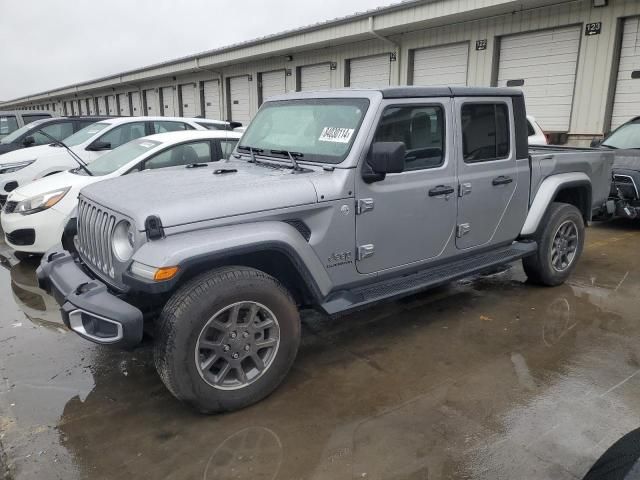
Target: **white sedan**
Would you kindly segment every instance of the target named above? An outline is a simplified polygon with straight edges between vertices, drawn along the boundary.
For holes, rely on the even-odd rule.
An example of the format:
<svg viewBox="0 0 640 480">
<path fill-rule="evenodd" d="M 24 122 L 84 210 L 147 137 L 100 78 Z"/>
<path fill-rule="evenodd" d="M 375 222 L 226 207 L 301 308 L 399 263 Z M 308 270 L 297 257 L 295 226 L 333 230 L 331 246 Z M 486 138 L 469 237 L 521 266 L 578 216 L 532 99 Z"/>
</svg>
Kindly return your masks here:
<svg viewBox="0 0 640 480">
<path fill-rule="evenodd" d="M 107 152 L 135 139 L 149 135 L 173 131 L 196 130 L 229 130 L 233 126 L 227 122 L 206 119 L 171 117 L 122 117 L 103 120 L 88 126 L 65 139 L 64 143 L 87 165 Z M 40 178 L 78 166 L 78 162 L 60 145 L 53 143 L 7 153 L 0 158 L 0 203 L 4 203 L 8 194 L 18 188 Z"/>
<path fill-rule="evenodd" d="M 79 167 L 37 180 L 10 193 L 0 218 L 7 245 L 21 253 L 41 254 L 61 242 L 66 225 L 76 216 L 77 198 L 82 188 L 93 183 L 111 178 L 144 170 L 195 164 L 203 164 L 229 158 L 242 134 L 232 131 L 211 130 L 207 131 L 186 131 L 165 133 L 136 139 L 102 156 L 85 167 Z"/>
<path fill-rule="evenodd" d="M 528 132 L 528 141 L 529 145 L 547 145 L 548 143 L 547 138 L 542 129 L 533 116 L 527 114 Z"/>
</svg>

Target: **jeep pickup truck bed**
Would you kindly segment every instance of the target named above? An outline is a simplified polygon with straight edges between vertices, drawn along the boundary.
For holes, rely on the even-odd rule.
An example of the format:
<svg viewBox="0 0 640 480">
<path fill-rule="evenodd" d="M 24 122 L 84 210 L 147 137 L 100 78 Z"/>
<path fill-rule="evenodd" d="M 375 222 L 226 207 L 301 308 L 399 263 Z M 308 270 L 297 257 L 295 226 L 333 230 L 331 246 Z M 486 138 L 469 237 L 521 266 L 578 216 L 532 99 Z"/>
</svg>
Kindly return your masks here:
<svg viewBox="0 0 640 480">
<path fill-rule="evenodd" d="M 81 191 L 78 208 L 77 255 L 56 247 L 44 256 L 37 274 L 42 287 L 55 294 L 66 325 L 81 336 L 96 343 L 130 347 L 140 343 L 145 325 L 154 327 L 154 357 L 159 375 L 173 395 L 206 413 L 238 409 L 263 399 L 285 378 L 300 345 L 300 308 L 314 308 L 329 314 L 341 314 L 521 259 L 529 279 L 551 287 L 567 280 L 583 249 L 585 225 L 606 201 L 612 162 L 609 152 L 551 148 L 528 149 L 525 104 L 521 91 L 508 89 L 402 87 L 398 88 L 297 93 L 265 101 L 229 160 L 199 168 L 176 168 L 143 172 L 97 183 Z"/>
</svg>

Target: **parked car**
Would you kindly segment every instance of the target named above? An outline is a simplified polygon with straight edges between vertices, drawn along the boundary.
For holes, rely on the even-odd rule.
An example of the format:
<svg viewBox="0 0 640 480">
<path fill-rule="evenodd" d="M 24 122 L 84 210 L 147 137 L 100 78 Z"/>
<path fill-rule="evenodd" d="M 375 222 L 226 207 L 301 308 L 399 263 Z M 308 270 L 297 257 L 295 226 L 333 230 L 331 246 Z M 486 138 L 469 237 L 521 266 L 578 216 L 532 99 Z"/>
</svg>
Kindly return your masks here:
<svg viewBox="0 0 640 480">
<path fill-rule="evenodd" d="M 16 150 L 30 147 L 39 146 L 52 143 L 51 136 L 56 140 L 63 140 L 78 131 L 96 122 L 110 118 L 103 116 L 84 116 L 82 117 L 53 117 L 34 121 L 14 131 L 0 140 L 0 155 Z"/>
<path fill-rule="evenodd" d="M 640 117 L 636 117 L 625 123 L 611 133 L 602 140 L 594 139 L 591 144 L 592 147 L 613 151 L 615 156 L 611 188 L 609 209 L 606 216 L 611 217 L 621 217 L 633 219 L 640 218 L 640 196 L 639 192 L 640 178 Z"/>
<path fill-rule="evenodd" d="M 235 132 L 218 130 L 202 131 L 190 131 L 171 132 L 139 138 L 108 152 L 85 167 L 79 167 L 37 180 L 12 192 L 9 196 L 0 218 L 7 245 L 18 252 L 41 254 L 61 242 L 65 228 L 71 219 L 75 219 L 78 194 L 82 188 L 97 182 L 131 173 L 182 165 L 201 166 L 229 157 L 241 135 Z M 165 184 L 158 187 L 165 188 Z"/>
<path fill-rule="evenodd" d="M 530 115 L 527 115 L 528 139 L 530 145 L 547 145 L 548 141 L 546 136 L 534 117 Z"/>
<path fill-rule="evenodd" d="M 85 187 L 79 197 L 76 256 L 58 246 L 46 253 L 37 272 L 40 284 L 58 299 L 65 324 L 81 336 L 96 343 L 132 347 L 141 342 L 145 320 L 155 322 L 154 357 L 159 376 L 174 396 L 207 413 L 238 409 L 263 399 L 284 379 L 296 356 L 301 334 L 299 308 L 310 307 L 334 316 L 403 296 L 521 259 L 530 280 L 549 286 L 563 284 L 574 268 L 583 249 L 585 225 L 607 200 L 612 159 L 610 152 L 529 147 L 524 97 L 520 90 L 488 88 L 403 87 L 397 88 L 292 94 L 267 100 L 252 121 L 229 161 L 200 168 L 175 168 L 112 179 Z"/>
<path fill-rule="evenodd" d="M 172 117 L 119 117 L 98 122 L 78 131 L 63 142 L 87 165 L 105 153 L 134 139 L 149 135 L 171 131 L 190 130 L 207 130 L 209 125 L 223 125 L 227 123 L 213 120 Z M 53 144 L 39 146 L 7 153 L 0 157 L 0 203 L 4 203 L 10 192 L 37 179 L 78 166 L 78 162 L 61 144 Z"/>
<path fill-rule="evenodd" d="M 14 111 L 0 111 L 0 139 L 20 128 L 34 121 L 46 118 L 50 118 L 55 116 L 55 113 L 47 111 L 38 111 L 26 110 L 22 111 L 18 110 Z"/>
</svg>

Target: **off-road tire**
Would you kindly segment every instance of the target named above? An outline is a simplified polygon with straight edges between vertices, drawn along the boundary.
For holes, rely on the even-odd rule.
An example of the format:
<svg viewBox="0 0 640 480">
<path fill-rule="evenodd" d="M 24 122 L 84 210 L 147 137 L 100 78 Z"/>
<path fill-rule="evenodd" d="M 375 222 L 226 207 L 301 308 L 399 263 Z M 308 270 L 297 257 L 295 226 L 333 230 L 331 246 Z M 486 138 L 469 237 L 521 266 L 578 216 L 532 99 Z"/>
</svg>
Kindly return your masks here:
<svg viewBox="0 0 640 480">
<path fill-rule="evenodd" d="M 236 266 L 221 268 L 199 275 L 177 290 L 163 309 L 159 318 L 154 343 L 154 359 L 156 368 L 164 384 L 175 397 L 189 404 L 199 412 L 207 414 L 236 410 L 258 402 L 274 391 L 286 376 L 296 356 L 300 341 L 300 318 L 296 304 L 288 291 L 276 279 L 261 271 L 247 267 Z M 236 390 L 223 390 L 215 388 L 204 380 L 194 358 L 200 333 L 211 317 L 229 305 L 247 301 L 260 303 L 268 308 L 277 318 L 280 334 L 280 343 L 270 366 L 252 383 Z"/>
<path fill-rule="evenodd" d="M 585 231 L 584 221 L 581 213 L 574 205 L 555 202 L 550 205 L 533 239 L 537 241 L 538 247 L 536 254 L 523 258 L 523 268 L 530 282 L 546 286 L 557 286 L 563 284 L 571 274 L 577 263 L 584 247 Z M 574 222 L 578 235 L 575 253 L 571 262 L 566 269 L 559 271 L 552 265 L 552 249 L 554 240 L 558 231 L 567 222 Z"/>
</svg>

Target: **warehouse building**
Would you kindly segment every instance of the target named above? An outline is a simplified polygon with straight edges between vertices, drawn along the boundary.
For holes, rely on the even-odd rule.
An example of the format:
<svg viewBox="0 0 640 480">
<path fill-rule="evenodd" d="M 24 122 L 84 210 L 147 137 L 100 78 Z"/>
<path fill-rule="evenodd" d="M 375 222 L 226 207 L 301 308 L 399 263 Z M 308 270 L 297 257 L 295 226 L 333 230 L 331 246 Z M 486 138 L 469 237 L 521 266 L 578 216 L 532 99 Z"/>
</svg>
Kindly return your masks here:
<svg viewBox="0 0 640 480">
<path fill-rule="evenodd" d="M 427 85 L 516 86 L 525 90 L 528 110 L 556 141 L 584 144 L 640 113 L 640 0 L 420 0 L 405 2 L 203 53 L 1 103 L 0 108 L 54 109 L 58 114 L 77 115 L 85 114 L 193 116 L 249 122 L 265 98 L 286 92 L 350 87 L 357 88 L 396 85 Z"/>
</svg>

